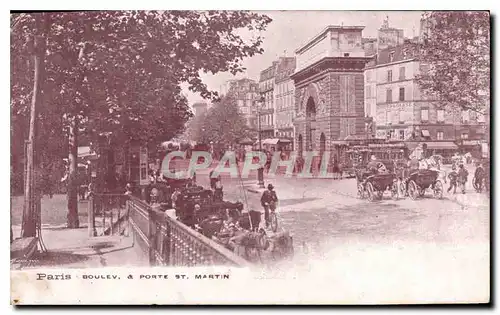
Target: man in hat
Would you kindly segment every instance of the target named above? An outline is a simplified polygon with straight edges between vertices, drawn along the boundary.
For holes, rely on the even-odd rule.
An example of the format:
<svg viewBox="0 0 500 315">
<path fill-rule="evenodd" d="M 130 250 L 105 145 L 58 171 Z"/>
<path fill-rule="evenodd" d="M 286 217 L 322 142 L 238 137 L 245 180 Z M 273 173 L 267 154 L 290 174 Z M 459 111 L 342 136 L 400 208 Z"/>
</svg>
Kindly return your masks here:
<svg viewBox="0 0 500 315">
<path fill-rule="evenodd" d="M 270 208 L 273 212 L 276 208 L 276 204 L 278 200 L 276 193 L 274 190 L 274 186 L 270 183 L 267 188 L 268 189 L 263 192 L 261 199 L 261 205 L 263 206 L 265 213 L 265 215 L 266 229 L 269 225 L 269 210 Z"/>
<path fill-rule="evenodd" d="M 369 171 L 375 173 L 379 170 L 378 169 L 379 164 L 375 155 L 371 155 L 370 161 L 367 165 L 368 172 Z"/>
<path fill-rule="evenodd" d="M 482 188 L 484 177 L 485 179 L 485 171 L 482 165 L 483 164 L 479 162 L 476 168 L 475 173 L 475 183 L 474 183 L 477 188 L 478 191 L 481 191 L 483 187 Z"/>
<path fill-rule="evenodd" d="M 461 164 L 459 165 L 458 178 L 458 182 L 460 186 L 463 195 L 464 193 L 465 195 L 465 186 L 467 182 L 468 178 L 468 172 L 466 168 L 465 168 L 463 164 Z"/>
<path fill-rule="evenodd" d="M 456 192 L 457 184 L 458 174 L 456 171 L 456 166 L 454 165 L 452 166 L 452 170 L 448 175 L 449 180 L 450 178 L 450 185 L 447 191 L 449 193 L 453 187 L 453 194 L 457 193 Z"/>
</svg>

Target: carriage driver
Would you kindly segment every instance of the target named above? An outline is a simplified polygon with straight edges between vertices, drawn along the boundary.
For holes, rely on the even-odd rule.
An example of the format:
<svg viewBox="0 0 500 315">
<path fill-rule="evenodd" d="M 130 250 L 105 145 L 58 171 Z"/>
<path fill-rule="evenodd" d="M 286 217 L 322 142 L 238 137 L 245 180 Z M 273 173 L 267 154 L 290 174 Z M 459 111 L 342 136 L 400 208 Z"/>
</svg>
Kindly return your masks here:
<svg viewBox="0 0 500 315">
<path fill-rule="evenodd" d="M 371 155 L 371 159 L 367 166 L 368 171 L 372 172 L 373 173 L 377 173 L 378 171 L 379 164 L 375 155 Z"/>
</svg>

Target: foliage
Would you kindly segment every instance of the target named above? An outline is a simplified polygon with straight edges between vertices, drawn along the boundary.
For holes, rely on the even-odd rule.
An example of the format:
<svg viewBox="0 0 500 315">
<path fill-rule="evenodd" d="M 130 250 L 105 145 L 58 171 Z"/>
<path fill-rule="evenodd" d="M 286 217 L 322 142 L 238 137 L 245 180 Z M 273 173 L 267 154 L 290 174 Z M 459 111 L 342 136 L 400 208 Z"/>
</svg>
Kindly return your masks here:
<svg viewBox="0 0 500 315">
<path fill-rule="evenodd" d="M 67 126 L 72 117 L 78 117 L 80 124 L 80 132 L 89 139 L 95 139 L 104 133 L 110 136 L 112 141 L 121 145 L 128 141 L 154 142 L 168 140 L 183 131 L 185 123 L 192 115 L 179 85 L 186 81 L 191 91 L 198 92 L 204 98 L 218 99 L 217 93 L 210 91 L 200 78 L 202 72 L 218 73 L 228 71 L 235 74 L 244 70 L 241 64 L 243 58 L 262 53 L 260 36 L 247 41 L 237 33 L 239 29 L 263 31 L 271 20 L 267 16 L 249 12 L 236 11 L 83 11 L 43 13 L 50 21 L 50 28 L 44 33 L 47 43 L 42 109 L 39 115 L 39 141 L 37 145 L 43 165 L 67 155 Z M 19 162 L 27 133 L 30 97 L 32 89 L 31 38 L 38 27 L 35 23 L 34 15 L 42 13 L 11 14 L 11 62 L 11 106 L 12 122 L 11 137 L 13 161 Z"/>
<path fill-rule="evenodd" d="M 489 106 L 490 90 L 490 22 L 489 11 L 434 11 L 423 14 L 424 25 L 429 28 L 424 30 L 425 35 L 421 47 L 420 58 L 422 66 L 425 69 L 417 79 L 424 94 L 431 98 L 439 100 L 440 106 L 452 106 L 452 108 L 469 109 L 481 113 L 485 113 L 485 109 Z"/>
<path fill-rule="evenodd" d="M 237 100 L 230 96 L 231 95 L 223 97 L 212 105 L 205 115 L 194 119 L 190 126 L 191 135 L 196 142 L 207 144 L 211 142 L 218 145 L 226 147 L 233 145 L 242 139 L 248 137 L 251 131 L 248 126 L 245 118 L 240 112 L 237 105 Z"/>
</svg>

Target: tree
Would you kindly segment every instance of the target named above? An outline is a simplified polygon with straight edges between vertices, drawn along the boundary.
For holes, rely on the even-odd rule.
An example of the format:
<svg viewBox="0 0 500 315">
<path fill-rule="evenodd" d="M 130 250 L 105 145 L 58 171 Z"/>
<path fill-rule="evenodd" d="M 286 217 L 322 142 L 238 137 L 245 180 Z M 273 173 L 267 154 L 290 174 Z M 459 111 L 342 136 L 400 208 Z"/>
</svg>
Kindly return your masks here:
<svg viewBox="0 0 500 315">
<path fill-rule="evenodd" d="M 201 143 L 208 143 L 212 142 L 225 147 L 233 145 L 242 139 L 248 136 L 251 131 L 244 116 L 240 112 L 237 106 L 237 101 L 230 94 L 218 101 L 207 111 L 206 115 L 199 117 L 202 119 L 195 119 L 192 134 L 194 140 Z"/>
<path fill-rule="evenodd" d="M 217 93 L 209 90 L 199 77 L 202 72 L 216 73 L 229 71 L 234 74 L 244 71 L 241 62 L 243 58 L 263 53 L 261 35 L 246 41 L 237 31 L 241 29 L 263 31 L 271 19 L 264 15 L 241 11 L 95 11 L 91 12 L 74 12 L 50 13 L 51 26 L 46 36 L 47 44 L 45 55 L 46 74 L 42 90 L 44 106 L 38 117 L 48 128 L 42 130 L 41 139 L 49 139 L 54 144 L 42 154 L 44 161 L 60 159 L 61 155 L 69 154 L 71 164 L 68 188 L 68 227 L 78 227 L 76 184 L 76 151 L 79 133 L 90 139 L 97 139 L 106 133 L 110 143 L 118 143 L 126 147 L 132 141 L 151 142 L 168 140 L 183 131 L 184 125 L 191 115 L 185 98 L 181 93 L 180 83 L 187 82 L 191 91 L 198 92 L 203 98 L 218 99 Z M 29 62 L 25 62 L 29 37 L 36 29 L 34 14 L 27 14 L 18 30 L 11 37 L 11 63 L 16 65 L 11 78 L 12 99 L 11 104 L 13 120 L 22 125 L 29 110 L 26 101 L 31 92 L 29 73 L 33 66 Z M 22 146 L 16 145 L 15 154 L 22 156 Z M 68 145 L 61 145 L 65 140 Z"/>
<path fill-rule="evenodd" d="M 422 18 L 424 27 L 422 30 L 424 35 L 419 56 L 423 70 L 417 79 L 421 89 L 428 97 L 437 100 L 437 105 L 455 109 L 471 110 L 483 114 L 489 105 L 490 91 L 490 22 L 489 11 L 432 11 L 424 14 Z"/>
</svg>

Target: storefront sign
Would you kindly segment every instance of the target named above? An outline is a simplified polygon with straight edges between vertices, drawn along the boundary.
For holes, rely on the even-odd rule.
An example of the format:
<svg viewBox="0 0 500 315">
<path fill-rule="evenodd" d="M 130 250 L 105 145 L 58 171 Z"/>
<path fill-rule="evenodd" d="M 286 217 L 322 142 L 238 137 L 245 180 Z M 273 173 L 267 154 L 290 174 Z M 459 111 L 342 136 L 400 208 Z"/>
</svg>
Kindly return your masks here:
<svg viewBox="0 0 500 315">
<path fill-rule="evenodd" d="M 481 140 L 463 140 L 462 145 L 480 145 L 484 142 Z"/>
<path fill-rule="evenodd" d="M 368 147 L 373 148 L 371 147 L 382 148 L 404 148 L 405 146 L 405 144 L 397 143 L 388 143 L 384 144 L 368 144 Z"/>
</svg>

